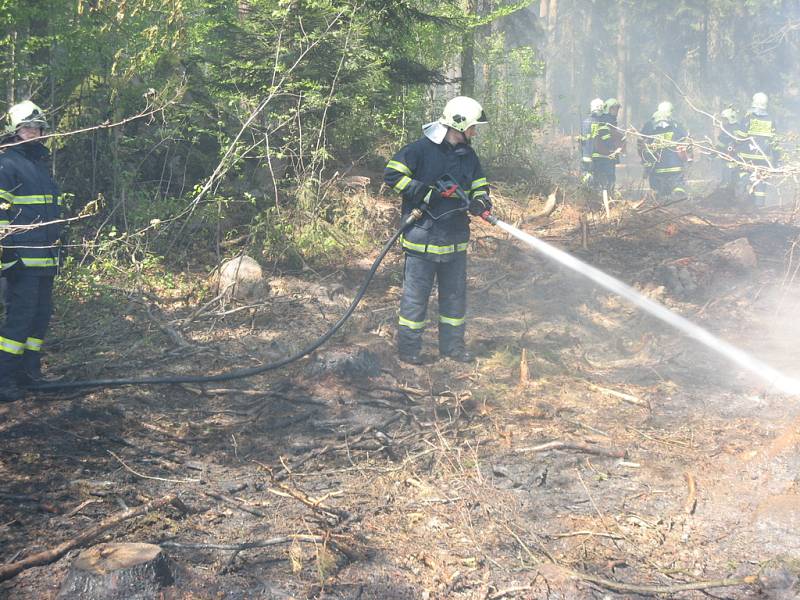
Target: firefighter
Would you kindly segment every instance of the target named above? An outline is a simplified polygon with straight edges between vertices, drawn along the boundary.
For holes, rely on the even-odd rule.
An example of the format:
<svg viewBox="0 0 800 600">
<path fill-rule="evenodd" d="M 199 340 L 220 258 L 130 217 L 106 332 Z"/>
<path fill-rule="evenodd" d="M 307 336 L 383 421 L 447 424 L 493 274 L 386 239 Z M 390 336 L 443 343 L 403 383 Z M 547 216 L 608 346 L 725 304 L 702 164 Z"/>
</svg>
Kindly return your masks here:
<svg viewBox="0 0 800 600">
<path fill-rule="evenodd" d="M 593 163 L 594 141 L 597 133 L 597 129 L 602 119 L 604 107 L 604 101 L 600 98 L 595 98 L 590 103 L 590 114 L 581 122 L 581 132 L 579 139 L 581 146 L 581 170 L 582 182 L 586 184 L 593 184 Z"/>
<path fill-rule="evenodd" d="M 688 159 L 688 133 L 673 117 L 673 105 L 665 100 L 659 104 L 657 110 L 642 129 L 638 147 L 643 166 L 649 179 L 650 187 L 660 196 L 671 196 L 678 199 L 687 197 L 687 192 L 684 186 L 684 166 Z"/>
<path fill-rule="evenodd" d="M 19 388 L 41 380 L 41 350 L 52 312 L 52 294 L 54 278 L 59 264 L 59 241 L 63 226 L 60 222 L 63 211 L 59 190 L 50 175 L 49 152 L 40 139 L 48 125 L 43 111 L 33 102 L 27 100 L 11 106 L 7 115 L 8 125 L 2 143 L 7 144 L 0 155 L 0 234 L 2 250 L 0 265 L 7 282 L 5 305 L 6 313 L 4 325 L 0 329 L 0 401 L 14 401 L 22 395 Z"/>
<path fill-rule="evenodd" d="M 738 121 L 739 117 L 737 111 L 731 107 L 727 107 L 720 113 L 719 128 L 716 147 L 720 154 L 723 162 L 720 186 L 731 191 L 734 190 L 739 177 L 738 168 L 737 164 L 739 160 L 737 149 L 738 145 L 735 132 L 740 129 Z"/>
<path fill-rule="evenodd" d="M 600 190 L 604 189 L 610 194 L 614 191 L 616 178 L 615 174 L 616 166 L 619 162 L 623 143 L 623 137 L 617 125 L 617 119 L 621 106 L 617 98 L 610 98 L 604 102 L 602 114 L 594 135 L 592 155 L 592 168 L 595 184 Z"/>
<path fill-rule="evenodd" d="M 780 159 L 780 150 L 777 143 L 775 123 L 767 111 L 768 103 L 768 96 L 761 91 L 753 95 L 751 108 L 739 124 L 738 128 L 735 132 L 736 137 L 740 139 L 738 154 L 742 161 L 751 167 L 740 172 L 740 179 L 746 186 L 748 195 L 756 207 L 763 207 L 766 202 L 767 189 L 766 176 L 766 170 L 778 166 Z"/>
<path fill-rule="evenodd" d="M 481 105 L 472 98 L 460 96 L 448 101 L 439 120 L 423 126 L 423 136 L 399 150 L 387 164 L 384 173 L 385 183 L 402 196 L 402 215 L 405 219 L 414 208 L 421 207 L 423 216 L 399 238 L 405 254 L 403 290 L 400 305 L 397 341 L 400 361 L 416 365 L 424 364 L 421 348 L 429 298 L 435 279 L 438 283 L 439 320 L 438 325 L 439 355 L 461 362 L 472 362 L 472 357 L 465 348 L 465 332 L 467 247 L 470 233 L 468 212 L 477 216 L 491 210 L 488 184 L 477 155 L 470 144 L 478 125 L 488 122 Z M 466 207 L 458 198 L 456 184 L 465 193 Z"/>
</svg>

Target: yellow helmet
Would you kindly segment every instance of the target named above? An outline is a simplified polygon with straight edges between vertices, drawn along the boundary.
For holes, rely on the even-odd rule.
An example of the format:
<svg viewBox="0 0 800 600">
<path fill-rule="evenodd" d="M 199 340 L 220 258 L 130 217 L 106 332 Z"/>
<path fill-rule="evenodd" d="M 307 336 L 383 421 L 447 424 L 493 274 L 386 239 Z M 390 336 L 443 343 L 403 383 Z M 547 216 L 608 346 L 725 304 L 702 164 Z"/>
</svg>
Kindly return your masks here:
<svg viewBox="0 0 800 600">
<path fill-rule="evenodd" d="M 721 118 L 725 120 L 729 124 L 735 124 L 738 120 L 738 114 L 736 110 L 731 107 L 726 107 L 720 114 Z"/>
<path fill-rule="evenodd" d="M 439 123 L 457 130 L 464 133 L 470 127 L 476 124 L 488 123 L 488 119 L 480 103 L 471 98 L 463 96 L 457 96 L 448 101 L 443 111 L 442 117 L 439 119 Z"/>
<path fill-rule="evenodd" d="M 48 127 L 44 111 L 29 99 L 12 106 L 8 111 L 7 116 L 7 121 L 8 125 L 6 133 L 14 133 L 21 127 L 27 126 L 32 127 L 38 127 L 44 129 Z"/>
</svg>

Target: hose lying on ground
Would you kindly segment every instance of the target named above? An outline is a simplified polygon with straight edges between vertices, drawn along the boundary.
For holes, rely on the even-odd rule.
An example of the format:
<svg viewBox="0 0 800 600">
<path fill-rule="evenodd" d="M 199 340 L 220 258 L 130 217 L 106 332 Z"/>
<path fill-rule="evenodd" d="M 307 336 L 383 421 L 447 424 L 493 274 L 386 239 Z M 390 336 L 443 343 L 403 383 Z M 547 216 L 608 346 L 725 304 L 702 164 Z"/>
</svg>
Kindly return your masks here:
<svg viewBox="0 0 800 600">
<path fill-rule="evenodd" d="M 314 352 L 333 336 L 350 317 L 362 299 L 379 266 L 391 248 L 406 228 L 422 215 L 415 210 L 406 218 L 401 226 L 384 246 L 372 265 L 360 288 L 345 313 L 324 334 L 308 345 L 294 354 L 274 362 L 251 368 L 234 370 L 215 375 L 205 376 L 165 376 L 144 378 L 87 380 L 66 382 L 50 382 L 31 385 L 27 389 L 34 391 L 42 391 L 96 387 L 116 387 L 132 385 L 151 385 L 218 382 L 246 378 L 268 371 L 280 368 L 298 360 Z"/>
</svg>

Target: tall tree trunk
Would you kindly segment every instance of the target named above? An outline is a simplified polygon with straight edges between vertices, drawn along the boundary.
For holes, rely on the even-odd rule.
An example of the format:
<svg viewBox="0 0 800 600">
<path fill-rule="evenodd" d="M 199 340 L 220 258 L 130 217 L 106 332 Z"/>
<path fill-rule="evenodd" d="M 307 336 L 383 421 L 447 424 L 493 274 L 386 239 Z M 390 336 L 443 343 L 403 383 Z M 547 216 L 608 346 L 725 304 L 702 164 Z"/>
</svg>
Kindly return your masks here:
<svg viewBox="0 0 800 600">
<path fill-rule="evenodd" d="M 470 30 L 464 33 L 462 40 L 461 73 L 461 95 L 472 97 L 475 95 L 475 71 L 474 48 L 474 30 Z"/>
<path fill-rule="evenodd" d="M 9 73 L 7 87 L 7 101 L 10 106 L 16 102 L 16 87 L 17 81 L 16 76 L 18 64 L 17 63 L 17 54 L 16 50 L 18 33 L 16 29 L 15 29 L 9 33 L 9 63 L 7 69 Z"/>
<path fill-rule="evenodd" d="M 558 0 L 540 0 L 540 18 L 543 27 L 546 33 L 545 40 L 545 45 L 543 56 L 545 65 L 544 70 L 544 97 L 547 108 L 551 111 L 555 108 L 554 70 L 554 62 L 556 54 L 558 14 Z"/>
<path fill-rule="evenodd" d="M 627 7 L 624 3 L 620 3 L 620 13 L 618 21 L 617 50 L 617 97 L 622 107 L 618 117 L 619 126 L 626 122 L 626 117 L 629 113 L 627 105 L 628 42 L 627 37 Z"/>
<path fill-rule="evenodd" d="M 475 46 L 476 28 L 471 28 L 464 32 L 462 39 L 461 70 L 461 95 L 472 97 L 475 95 L 475 80 L 476 76 L 475 55 Z M 467 5 L 467 13 L 471 16 L 478 16 L 478 4 L 477 0 L 468 0 Z"/>
</svg>

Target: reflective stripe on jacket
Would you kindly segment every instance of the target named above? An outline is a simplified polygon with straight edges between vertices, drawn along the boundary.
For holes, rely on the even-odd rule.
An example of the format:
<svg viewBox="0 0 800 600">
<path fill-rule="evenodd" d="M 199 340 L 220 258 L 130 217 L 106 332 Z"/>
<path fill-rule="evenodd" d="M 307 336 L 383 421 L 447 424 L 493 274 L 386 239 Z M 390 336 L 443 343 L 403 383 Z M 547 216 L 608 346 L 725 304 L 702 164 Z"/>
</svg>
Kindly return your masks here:
<svg viewBox="0 0 800 600">
<path fill-rule="evenodd" d="M 403 234 L 401 244 L 405 251 L 439 262 L 451 260 L 456 253 L 465 251 L 469 237 L 469 218 L 465 210 L 460 210 L 458 197 L 444 198 L 431 189 L 445 175 L 451 176 L 471 198 L 488 195 L 488 184 L 477 156 L 472 147 L 466 144 L 452 145 L 446 141 L 436 144 L 425 136 L 403 147 L 387 164 L 383 174 L 386 184 L 402 196 L 402 217 L 407 217 L 427 196 L 429 201 L 420 219 Z"/>
<path fill-rule="evenodd" d="M 2 238 L 2 269 L 21 261 L 26 267 L 52 269 L 58 266 L 59 249 L 57 245 L 63 229 L 63 223 L 52 223 L 63 218 L 62 198 L 49 172 L 49 152 L 41 143 L 34 141 L 6 148 L 0 155 L 0 226 L 32 226 L 28 228 L 13 230 Z"/>
<path fill-rule="evenodd" d="M 737 145 L 739 157 L 746 162 L 765 166 L 781 157 L 774 122 L 768 114 L 758 115 L 749 112 L 744 118 L 735 132 L 736 137 L 740 139 Z"/>
<path fill-rule="evenodd" d="M 640 146 L 639 150 L 643 163 L 654 165 L 654 173 L 668 173 L 683 172 L 684 160 L 678 152 L 678 147 L 686 144 L 687 133 L 685 129 L 674 121 L 664 122 L 654 122 L 651 118 L 641 130 Z"/>
<path fill-rule="evenodd" d="M 579 138 L 581 149 L 581 158 L 582 162 L 591 163 L 594 150 L 594 141 L 596 137 L 598 128 L 600 125 L 600 117 L 596 115 L 591 115 L 581 122 L 581 134 Z"/>
</svg>

